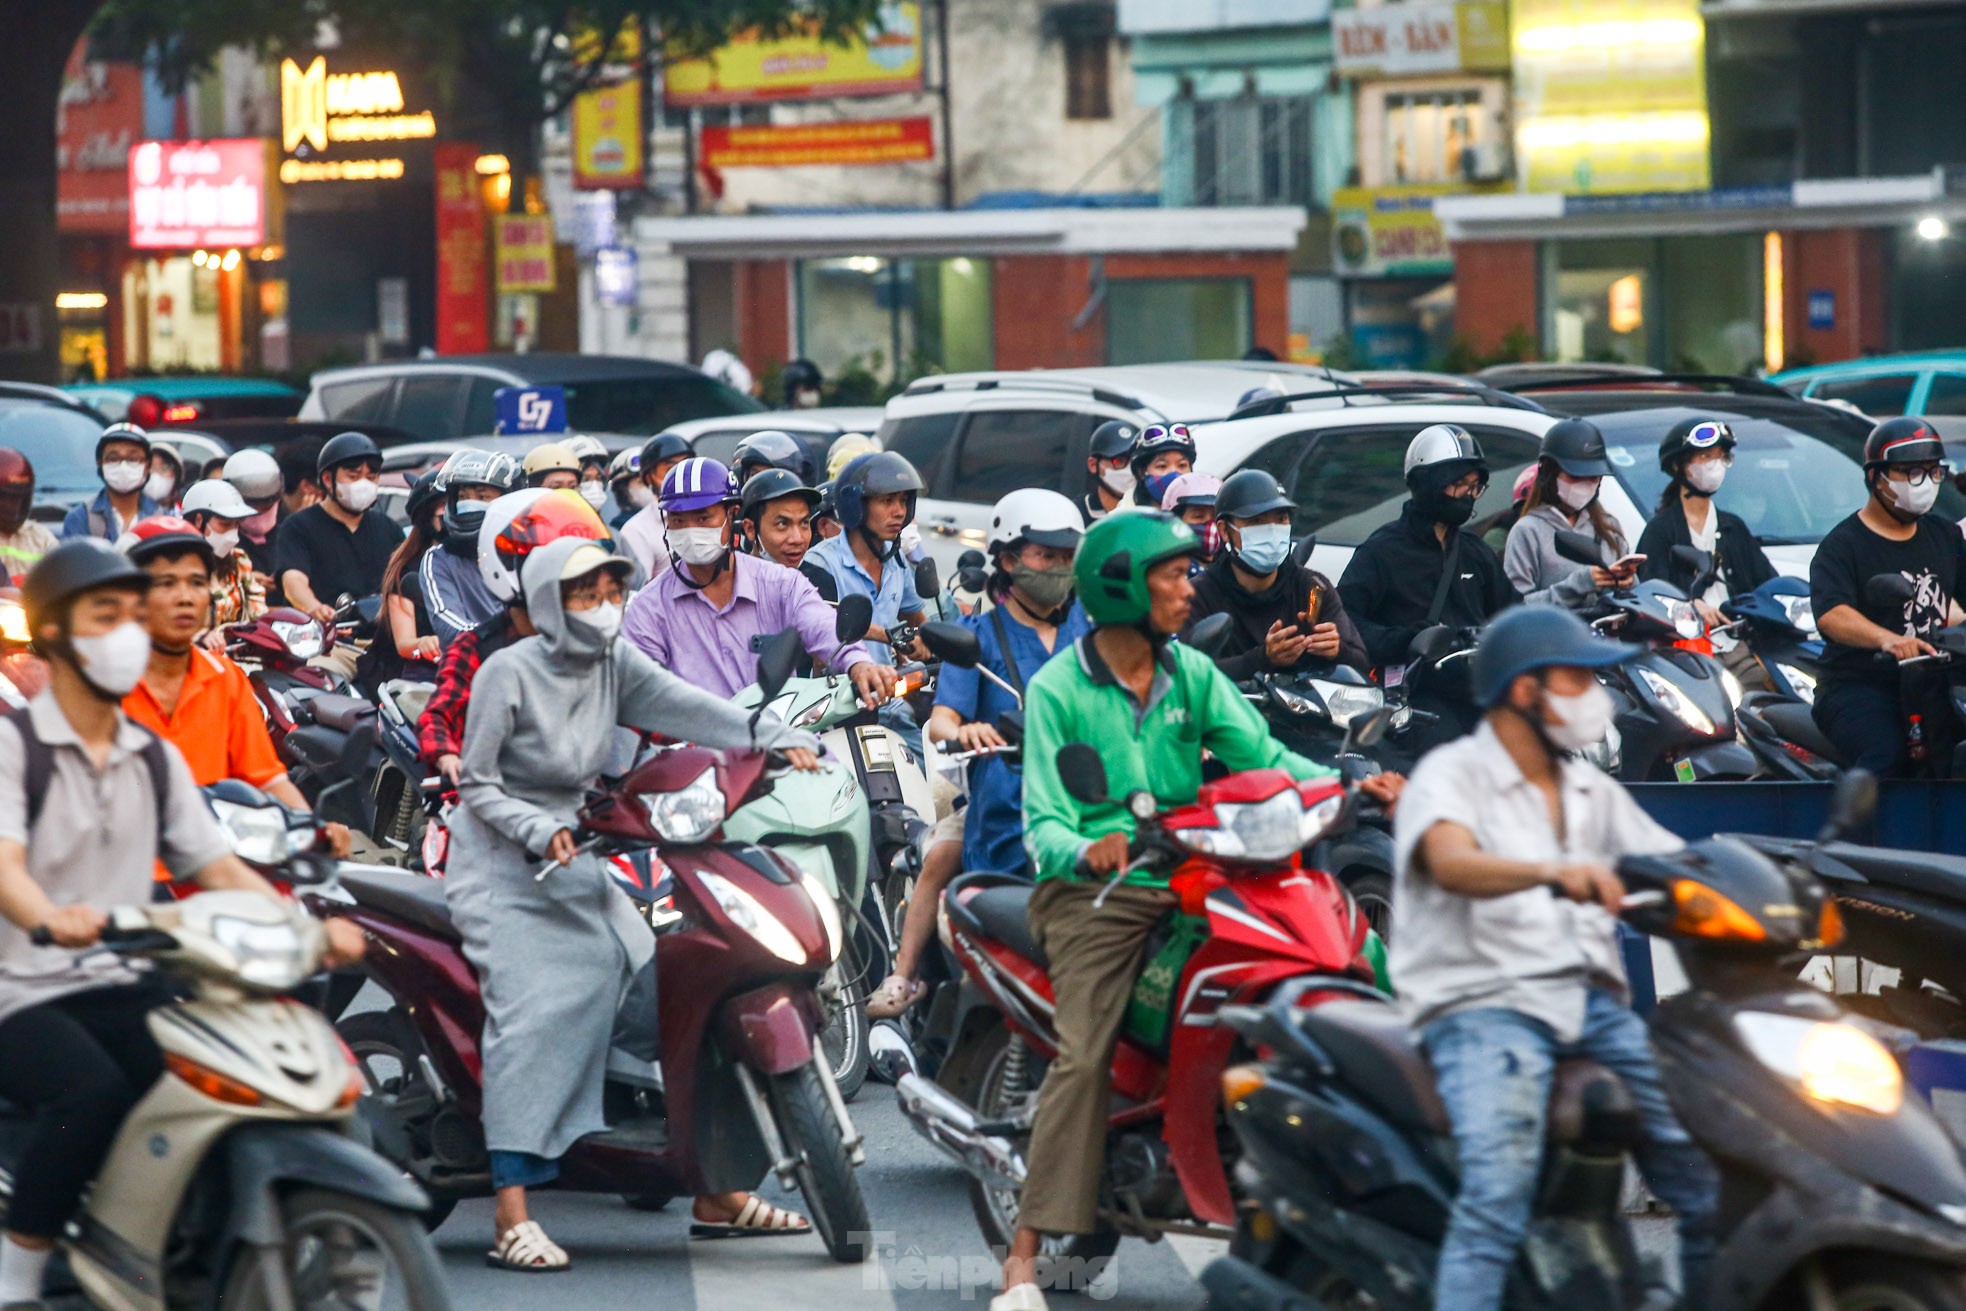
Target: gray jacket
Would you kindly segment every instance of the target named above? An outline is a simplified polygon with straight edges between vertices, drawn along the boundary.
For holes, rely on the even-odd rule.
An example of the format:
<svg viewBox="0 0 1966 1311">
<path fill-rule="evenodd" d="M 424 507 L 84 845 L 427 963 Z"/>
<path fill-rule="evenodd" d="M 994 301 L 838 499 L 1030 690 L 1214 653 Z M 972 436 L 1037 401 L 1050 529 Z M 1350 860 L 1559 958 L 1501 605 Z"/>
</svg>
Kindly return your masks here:
<svg viewBox="0 0 1966 1311">
<path fill-rule="evenodd" d="M 1591 537 L 1593 529 L 1589 518 L 1580 518 L 1575 526 L 1554 506 L 1542 505 L 1522 516 L 1509 532 L 1504 551 L 1504 566 L 1508 577 L 1526 603 L 1558 604 L 1572 609 L 1587 609 L 1597 594 L 1588 568 L 1563 558 L 1556 550 L 1556 534 L 1560 531 L 1577 531 Z M 1615 563 L 1619 555 L 1608 543 L 1598 542 L 1605 566 Z"/>
</svg>

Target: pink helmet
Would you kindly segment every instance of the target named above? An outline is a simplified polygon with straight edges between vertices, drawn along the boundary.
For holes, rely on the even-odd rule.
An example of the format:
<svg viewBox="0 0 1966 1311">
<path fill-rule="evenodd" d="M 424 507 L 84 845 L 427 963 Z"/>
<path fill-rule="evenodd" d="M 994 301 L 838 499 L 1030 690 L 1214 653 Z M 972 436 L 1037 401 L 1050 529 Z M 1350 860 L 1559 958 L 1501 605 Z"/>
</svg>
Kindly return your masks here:
<svg viewBox="0 0 1966 1311">
<path fill-rule="evenodd" d="M 1512 490 L 1512 504 L 1519 506 L 1525 501 L 1538 473 L 1539 462 L 1532 462 L 1523 469 L 1515 479 Z"/>
<path fill-rule="evenodd" d="M 1186 505 L 1213 507 L 1222 484 L 1222 480 L 1210 474 L 1191 472 L 1179 476 L 1169 485 L 1163 497 L 1161 508 L 1168 512 L 1177 512 Z"/>
</svg>

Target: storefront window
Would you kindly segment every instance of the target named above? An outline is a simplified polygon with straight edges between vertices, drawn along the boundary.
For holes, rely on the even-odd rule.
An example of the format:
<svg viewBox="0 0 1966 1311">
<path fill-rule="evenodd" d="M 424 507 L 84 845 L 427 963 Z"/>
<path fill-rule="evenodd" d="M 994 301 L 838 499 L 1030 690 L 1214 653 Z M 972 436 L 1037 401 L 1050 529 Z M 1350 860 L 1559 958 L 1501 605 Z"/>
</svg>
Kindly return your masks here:
<svg viewBox="0 0 1966 1311">
<path fill-rule="evenodd" d="M 1107 360 L 1115 365 L 1202 359 L 1238 359 L 1252 344 L 1251 285 L 1247 279 L 1219 278 L 1215 279 L 1125 279 L 1106 284 Z"/>
<path fill-rule="evenodd" d="M 947 259 L 891 260 L 868 255 L 798 262 L 800 352 L 831 378 L 851 369 L 864 369 L 881 380 L 915 377 L 927 372 L 984 370 L 995 366 L 990 262 L 961 256 Z"/>
<path fill-rule="evenodd" d="M 1456 180 L 1473 175 L 1476 148 L 1481 144 L 1483 132 L 1480 92 L 1471 89 L 1404 94 L 1388 94 L 1385 99 L 1386 125 L 1386 175 L 1393 183 L 1430 183 Z"/>
<path fill-rule="evenodd" d="M 1193 205 L 1204 206 L 1293 204 L 1316 205 L 1312 172 L 1315 97 L 1243 97 L 1225 100 L 1189 100 L 1176 103 L 1175 112 L 1188 114 L 1193 147 Z"/>
<path fill-rule="evenodd" d="M 1578 241 L 1557 243 L 1547 346 L 1553 359 L 1651 364 L 1673 371 L 1730 374 L 1751 370 L 1762 360 L 1762 242 L 1758 236 L 1744 235 L 1628 241 Z"/>
</svg>

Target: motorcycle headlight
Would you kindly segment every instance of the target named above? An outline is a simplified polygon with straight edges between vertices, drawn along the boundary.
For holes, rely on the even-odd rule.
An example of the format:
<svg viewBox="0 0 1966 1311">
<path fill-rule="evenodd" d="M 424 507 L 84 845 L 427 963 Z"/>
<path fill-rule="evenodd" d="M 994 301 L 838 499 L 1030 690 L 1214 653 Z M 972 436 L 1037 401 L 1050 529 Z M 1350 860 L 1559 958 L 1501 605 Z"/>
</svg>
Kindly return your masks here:
<svg viewBox="0 0 1966 1311">
<path fill-rule="evenodd" d="M 1376 686 L 1363 686 L 1314 680 L 1312 685 L 1323 698 L 1333 724 L 1339 728 L 1347 728 L 1356 719 L 1372 714 L 1384 705 L 1384 692 Z"/>
<path fill-rule="evenodd" d="M 1809 595 L 1780 597 L 1780 602 L 1790 624 L 1812 639 L 1818 636 L 1818 630 L 1813 610 L 1813 599 Z"/>
<path fill-rule="evenodd" d="M 1300 716 L 1319 714 L 1320 707 L 1316 702 L 1293 689 L 1280 683 L 1271 684 L 1270 691 L 1275 700 L 1289 713 Z"/>
<path fill-rule="evenodd" d="M 1719 672 L 1719 678 L 1728 697 L 1730 708 L 1736 707 L 1740 705 L 1744 692 L 1742 685 L 1734 674 L 1723 666 Z"/>
<path fill-rule="evenodd" d="M 730 920 L 772 954 L 792 965 L 807 965 L 809 960 L 794 934 L 757 899 L 723 876 L 707 871 L 699 873 L 700 880 Z"/>
<path fill-rule="evenodd" d="M 233 853 L 241 860 L 260 867 L 268 867 L 280 865 L 312 844 L 315 834 L 309 829 L 289 829 L 284 811 L 275 806 L 252 807 L 214 799 L 210 804 L 216 818 L 229 839 Z"/>
<path fill-rule="evenodd" d="M 1262 802 L 1242 804 L 1219 803 L 1215 808 L 1217 826 L 1174 830 L 1172 836 L 1190 850 L 1224 859 L 1256 862 L 1283 861 L 1315 840 L 1338 819 L 1345 798 L 1339 793 L 1307 809 L 1294 787 Z"/>
<path fill-rule="evenodd" d="M 0 601 L 0 638 L 11 644 L 27 645 L 32 637 L 26 620 L 23 606 L 17 600 Z"/>
<path fill-rule="evenodd" d="M 823 883 L 810 874 L 802 874 L 802 888 L 814 905 L 825 929 L 828 947 L 828 963 L 838 959 L 843 948 L 844 937 L 843 926 L 837 905 Z"/>
<path fill-rule="evenodd" d="M 1680 638 L 1688 640 L 1698 639 L 1705 634 L 1705 624 L 1690 601 L 1670 600 L 1666 603 L 1667 619 Z"/>
<path fill-rule="evenodd" d="M 211 922 L 212 938 L 235 958 L 237 975 L 250 984 L 271 990 L 284 990 L 294 988 L 308 976 L 312 963 L 298 928 L 290 921 L 262 922 L 229 916 L 217 916 Z"/>
<path fill-rule="evenodd" d="M 1789 664 L 1777 662 L 1777 670 L 1785 678 L 1797 697 L 1812 706 L 1817 688 L 1817 679 L 1805 670 Z"/>
<path fill-rule="evenodd" d="M 1632 671 L 1660 705 L 1702 736 L 1713 736 L 1716 730 L 1714 722 L 1675 684 L 1653 670 L 1642 666 L 1638 666 Z"/>
<path fill-rule="evenodd" d="M 1884 1115 L 1896 1114 L 1903 1101 L 1903 1075 L 1895 1059 L 1875 1038 L 1851 1025 L 1767 1012 L 1746 1011 L 1734 1016 L 1734 1028 L 1749 1052 L 1767 1068 L 1796 1084 L 1811 1098 Z"/>
<path fill-rule="evenodd" d="M 670 843 L 687 844 L 703 841 L 716 831 L 726 818 L 725 798 L 717 783 L 714 767 L 705 770 L 682 789 L 666 793 L 643 794 L 640 799 L 648 811 L 652 825 L 660 837 Z"/>
<path fill-rule="evenodd" d="M 323 631 L 318 623 L 312 620 L 298 622 L 286 621 L 274 621 L 271 626 L 274 633 L 287 647 L 290 653 L 297 659 L 306 660 L 321 654 L 324 642 Z"/>
<path fill-rule="evenodd" d="M 832 698 L 829 696 L 816 699 L 787 721 L 792 728 L 807 728 L 816 724 L 825 717 L 832 704 Z"/>
</svg>

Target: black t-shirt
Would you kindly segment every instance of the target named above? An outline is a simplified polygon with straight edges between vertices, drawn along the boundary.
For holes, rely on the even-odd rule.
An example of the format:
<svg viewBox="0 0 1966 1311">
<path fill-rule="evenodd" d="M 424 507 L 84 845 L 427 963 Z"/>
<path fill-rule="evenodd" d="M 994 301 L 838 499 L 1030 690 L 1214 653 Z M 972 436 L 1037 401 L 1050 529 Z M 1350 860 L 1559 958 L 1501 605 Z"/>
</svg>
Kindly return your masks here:
<svg viewBox="0 0 1966 1311">
<path fill-rule="evenodd" d="M 1966 539 L 1955 524 L 1929 515 L 1919 519 L 1913 538 L 1896 541 L 1880 536 L 1853 514 L 1833 528 L 1820 542 L 1811 566 L 1810 582 L 1813 611 L 1818 617 L 1841 605 L 1851 606 L 1872 622 L 1893 632 L 1922 636 L 1947 625 L 1948 601 L 1958 596 L 1966 577 Z M 1897 672 L 1873 650 L 1845 646 L 1825 639 L 1824 669 L 1843 681 L 1863 681 L 1896 686 Z M 1874 604 L 1866 596 L 1868 580 L 1879 574 L 1899 574 L 1911 582 L 1917 591 L 1909 605 L 1884 607 Z"/>
<path fill-rule="evenodd" d="M 390 558 L 402 539 L 402 530 L 382 511 L 366 511 L 352 533 L 319 505 L 297 512 L 282 523 L 276 536 L 275 577 L 279 583 L 290 570 L 304 574 L 317 600 L 333 606 L 342 595 L 360 598 L 377 595 Z"/>
</svg>

